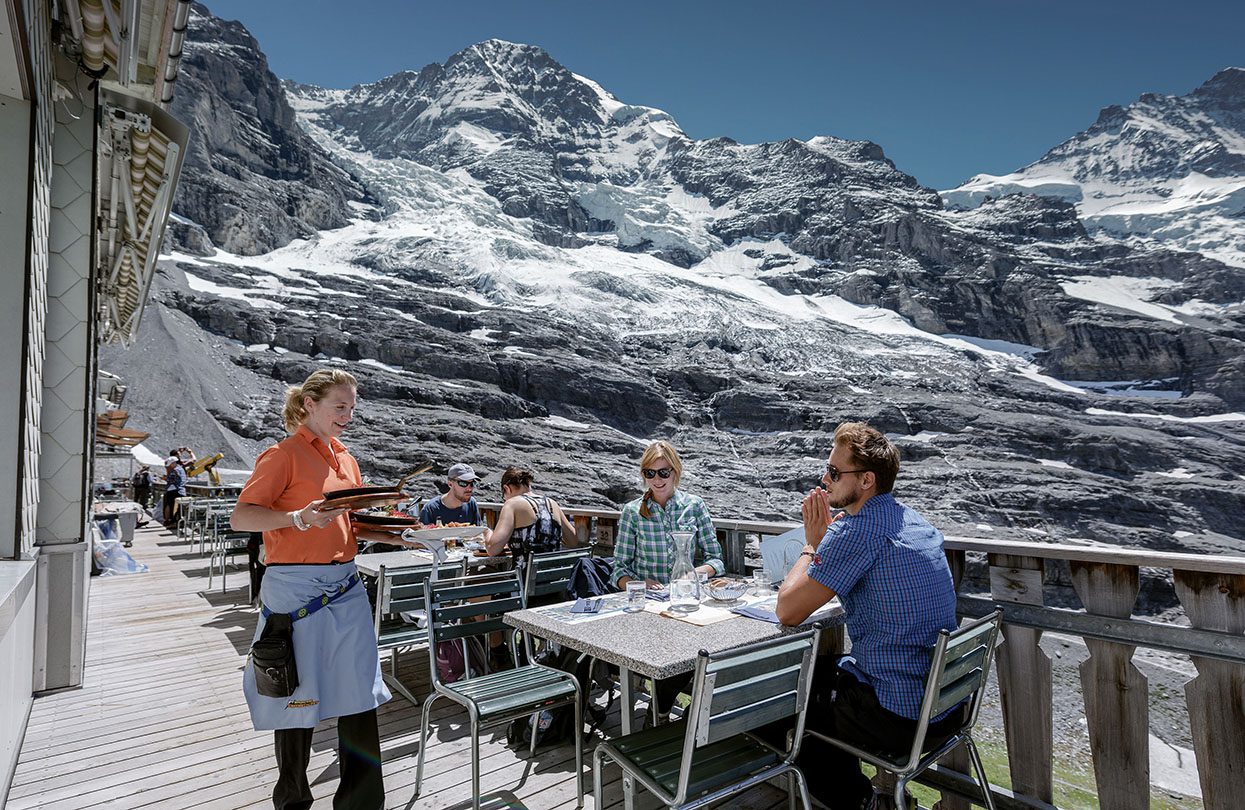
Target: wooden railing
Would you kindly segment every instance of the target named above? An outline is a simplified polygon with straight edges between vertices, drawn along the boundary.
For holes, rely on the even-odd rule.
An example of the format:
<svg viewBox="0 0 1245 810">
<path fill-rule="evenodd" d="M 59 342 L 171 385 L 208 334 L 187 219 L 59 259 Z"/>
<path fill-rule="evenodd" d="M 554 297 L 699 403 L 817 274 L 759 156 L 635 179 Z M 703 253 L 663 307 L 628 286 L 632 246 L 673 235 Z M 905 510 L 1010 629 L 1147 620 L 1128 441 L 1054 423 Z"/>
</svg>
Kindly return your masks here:
<svg viewBox="0 0 1245 810">
<path fill-rule="evenodd" d="M 1043 631 L 1083 637 L 1090 654 L 1080 670 L 1099 804 L 1105 810 L 1137 810 L 1150 807 L 1148 682 L 1131 660 L 1138 646 L 1189 655 L 1198 673 L 1184 689 L 1204 805 L 1208 810 L 1245 808 L 1245 558 L 1158 552 L 1128 548 L 1030 543 L 947 537 L 944 545 L 958 591 L 972 578 L 990 595 L 959 595 L 960 615 L 979 616 L 997 608 L 1004 610 L 1004 631 L 996 662 L 1012 790 L 991 787 L 998 808 L 1053 808 L 1052 665 L 1039 644 Z M 1143 572 L 1171 579 L 1190 627 L 1133 617 Z M 980 794 L 970 779 L 966 755 L 961 749 L 921 780 L 942 791 L 941 810 L 959 810 Z M 743 573 L 745 537 L 780 534 L 798 525 L 791 523 L 715 520 L 728 570 Z M 612 548 L 619 511 L 565 508 L 579 530 L 579 540 L 607 552 Z M 1046 606 L 1044 592 L 1067 578 L 1083 610 Z M 480 505 L 492 523 L 500 503 Z M 979 574 L 967 577 L 971 565 Z"/>
</svg>

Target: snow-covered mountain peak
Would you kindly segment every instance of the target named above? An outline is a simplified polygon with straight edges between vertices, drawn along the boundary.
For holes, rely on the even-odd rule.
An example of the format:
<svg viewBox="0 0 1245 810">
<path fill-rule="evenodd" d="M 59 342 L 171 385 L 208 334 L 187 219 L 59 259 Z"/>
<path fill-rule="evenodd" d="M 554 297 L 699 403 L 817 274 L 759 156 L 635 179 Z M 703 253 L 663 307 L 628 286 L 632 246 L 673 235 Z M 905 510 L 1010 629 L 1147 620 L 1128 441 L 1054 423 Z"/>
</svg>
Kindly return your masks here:
<svg viewBox="0 0 1245 810">
<path fill-rule="evenodd" d="M 1192 95 L 1214 99 L 1240 110 L 1245 102 L 1245 68 L 1239 67 L 1227 67 L 1193 91 Z"/>
<path fill-rule="evenodd" d="M 973 208 L 987 198 L 1014 193 L 1032 193 L 1074 202 L 1090 230 L 1121 238 L 1166 243 L 1176 248 L 1197 251 L 1245 268 L 1245 236 L 1239 224 L 1245 213 L 1245 69 L 1232 67 L 1221 71 L 1187 96 L 1175 96 L 1147 93 L 1126 107 L 1106 106 L 1089 128 L 1057 146 L 1033 164 L 1006 176 L 977 175 L 958 188 L 941 193 L 950 207 Z"/>
</svg>

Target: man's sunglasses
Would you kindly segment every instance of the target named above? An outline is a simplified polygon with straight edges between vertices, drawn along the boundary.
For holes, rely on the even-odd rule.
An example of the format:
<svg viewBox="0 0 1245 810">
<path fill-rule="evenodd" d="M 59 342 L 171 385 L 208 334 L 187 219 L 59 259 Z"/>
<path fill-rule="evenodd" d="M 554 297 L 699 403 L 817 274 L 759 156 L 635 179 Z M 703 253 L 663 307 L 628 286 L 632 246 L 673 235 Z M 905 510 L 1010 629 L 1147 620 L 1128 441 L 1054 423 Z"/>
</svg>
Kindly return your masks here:
<svg viewBox="0 0 1245 810">
<path fill-rule="evenodd" d="M 476 483 L 475 481 L 468 481 L 456 480 L 452 483 L 454 483 L 461 487 L 466 488 L 471 488 L 475 487 Z"/>
<path fill-rule="evenodd" d="M 826 473 L 832 482 L 837 483 L 841 476 L 848 474 L 857 474 L 867 472 L 870 470 L 838 470 L 833 464 L 827 464 Z"/>
<path fill-rule="evenodd" d="M 663 479 L 669 479 L 673 474 L 673 469 L 669 467 L 665 467 L 660 469 L 652 469 L 646 468 L 642 470 L 643 477 L 650 480 L 657 476 Z"/>
</svg>

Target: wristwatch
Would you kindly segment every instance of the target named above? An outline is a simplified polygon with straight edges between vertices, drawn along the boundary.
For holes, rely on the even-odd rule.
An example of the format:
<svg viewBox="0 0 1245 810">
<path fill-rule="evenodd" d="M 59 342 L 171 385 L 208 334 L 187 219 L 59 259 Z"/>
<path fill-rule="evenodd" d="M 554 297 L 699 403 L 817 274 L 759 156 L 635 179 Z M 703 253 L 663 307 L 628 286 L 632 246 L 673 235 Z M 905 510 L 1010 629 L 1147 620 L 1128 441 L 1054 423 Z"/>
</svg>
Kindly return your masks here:
<svg viewBox="0 0 1245 810">
<path fill-rule="evenodd" d="M 301 515 L 301 510 L 290 512 L 290 514 L 294 527 L 300 531 L 306 531 L 311 527 L 303 519 Z"/>
</svg>

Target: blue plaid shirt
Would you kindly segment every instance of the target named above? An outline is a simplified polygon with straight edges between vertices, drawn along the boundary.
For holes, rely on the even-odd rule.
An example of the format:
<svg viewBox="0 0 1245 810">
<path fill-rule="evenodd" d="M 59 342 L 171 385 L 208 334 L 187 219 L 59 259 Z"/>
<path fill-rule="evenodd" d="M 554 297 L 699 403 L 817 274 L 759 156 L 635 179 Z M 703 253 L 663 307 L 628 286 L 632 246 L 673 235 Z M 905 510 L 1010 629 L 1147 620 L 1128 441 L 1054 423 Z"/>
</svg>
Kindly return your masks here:
<svg viewBox="0 0 1245 810">
<path fill-rule="evenodd" d="M 932 650 L 940 630 L 957 628 L 955 589 L 943 548 L 943 535 L 914 510 L 899 503 L 888 493 L 870 497 L 857 515 L 843 517 L 830 525 L 807 572 L 810 577 L 833 590 L 843 603 L 852 645 L 851 654 L 842 663 L 843 668 L 873 688 L 882 707 L 911 720 L 918 717 Z"/>
</svg>

